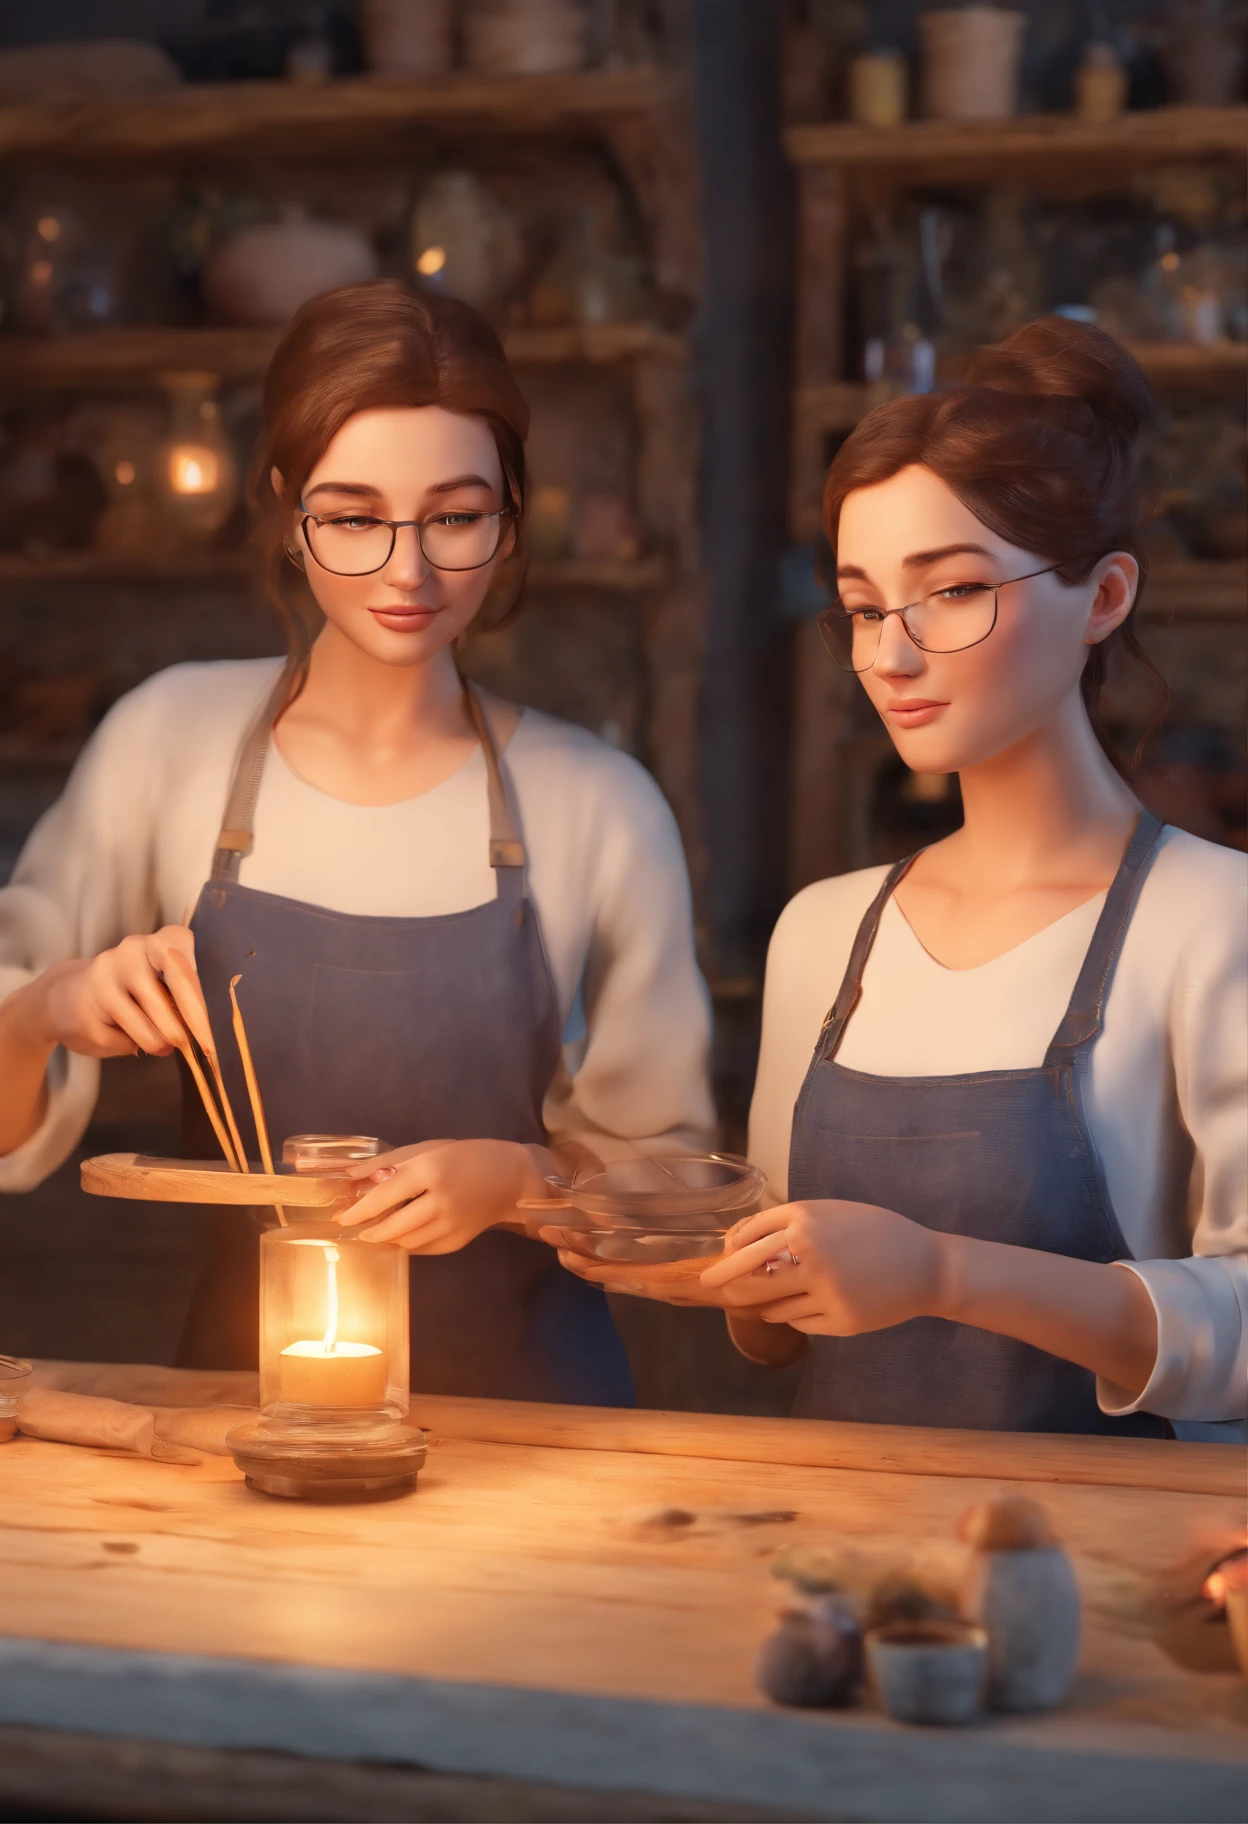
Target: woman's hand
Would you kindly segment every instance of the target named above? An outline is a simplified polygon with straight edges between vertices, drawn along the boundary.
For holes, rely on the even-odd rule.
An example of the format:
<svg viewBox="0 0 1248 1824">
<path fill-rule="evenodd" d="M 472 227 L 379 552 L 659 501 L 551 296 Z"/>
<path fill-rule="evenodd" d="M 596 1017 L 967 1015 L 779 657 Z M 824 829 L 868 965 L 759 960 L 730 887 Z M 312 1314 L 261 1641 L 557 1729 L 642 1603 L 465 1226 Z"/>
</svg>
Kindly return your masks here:
<svg viewBox="0 0 1248 1824">
<path fill-rule="evenodd" d="M 547 1189 L 533 1151 L 524 1145 L 496 1140 L 434 1140 L 392 1150 L 379 1160 L 360 1161 L 349 1173 L 369 1186 L 361 1198 L 335 1219 L 345 1229 L 371 1224 L 361 1235 L 361 1240 L 396 1243 L 411 1253 L 440 1254 L 455 1252 L 498 1221 L 518 1221 L 517 1200 L 543 1197 Z"/>
<path fill-rule="evenodd" d="M 944 1237 L 890 1210 L 858 1203 L 823 1201 L 792 1204 L 760 1213 L 734 1229 L 726 1240 L 724 1257 L 702 1272 L 703 1287 L 716 1293 L 730 1311 L 789 1326 L 807 1334 L 849 1336 L 886 1328 L 938 1310 L 943 1297 Z"/>
<path fill-rule="evenodd" d="M 188 1027 L 205 1050 L 212 1047 L 211 1029 L 194 965 L 194 938 L 188 927 L 171 924 L 151 935 L 133 935 L 91 959 L 72 959 L 51 966 L 7 1002 L 15 1035 L 33 1047 L 49 1053 L 58 1045 L 83 1055 L 101 1058 L 133 1055 L 142 1052 L 161 1057 L 186 1044 Z"/>
</svg>

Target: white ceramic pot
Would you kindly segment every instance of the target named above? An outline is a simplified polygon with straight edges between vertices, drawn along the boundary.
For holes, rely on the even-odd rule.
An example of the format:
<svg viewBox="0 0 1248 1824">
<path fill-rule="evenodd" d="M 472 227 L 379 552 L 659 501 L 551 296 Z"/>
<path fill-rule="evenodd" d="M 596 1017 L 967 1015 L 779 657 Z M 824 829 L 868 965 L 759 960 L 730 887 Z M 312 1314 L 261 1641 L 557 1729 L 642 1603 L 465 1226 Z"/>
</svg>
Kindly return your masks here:
<svg viewBox="0 0 1248 1824">
<path fill-rule="evenodd" d="M 977 1553 L 965 1595 L 965 1608 L 988 1632 L 988 1703 L 992 1709 L 1008 1711 L 1040 1711 L 1056 1705 L 1067 1691 L 1077 1665 L 1081 1630 L 1080 1593 L 1069 1558 L 1059 1545 L 1027 1549 L 993 1550 Z"/>
<path fill-rule="evenodd" d="M 452 0 L 359 0 L 359 20 L 368 67 L 377 74 L 423 76 L 445 73 L 453 67 Z"/>
<path fill-rule="evenodd" d="M 1019 68 L 1027 19 L 1026 14 L 991 6 L 972 6 L 921 13 L 918 20 L 922 49 L 922 111 L 927 118 L 950 120 L 1003 119 L 1016 113 Z"/>
<path fill-rule="evenodd" d="M 259 326 L 284 324 L 308 299 L 340 286 L 377 277 L 377 258 L 369 242 L 354 228 L 293 214 L 278 222 L 248 227 L 235 232 L 212 249 L 203 267 L 204 298 L 215 315 L 229 322 Z"/>
<path fill-rule="evenodd" d="M 871 1631 L 866 1638 L 867 1664 L 875 1694 L 888 1714 L 902 1722 L 954 1726 L 971 1722 L 980 1713 L 983 1697 L 987 1644 L 983 1629 L 958 1622 L 935 1620 L 894 1624 Z"/>
</svg>

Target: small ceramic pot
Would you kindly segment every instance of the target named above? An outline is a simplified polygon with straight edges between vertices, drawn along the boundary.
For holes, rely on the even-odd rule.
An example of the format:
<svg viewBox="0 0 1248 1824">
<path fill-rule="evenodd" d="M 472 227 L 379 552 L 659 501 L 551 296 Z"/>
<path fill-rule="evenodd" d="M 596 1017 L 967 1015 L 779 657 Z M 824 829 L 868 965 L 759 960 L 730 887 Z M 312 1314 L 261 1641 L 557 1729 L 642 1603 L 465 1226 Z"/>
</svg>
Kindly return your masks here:
<svg viewBox="0 0 1248 1824">
<path fill-rule="evenodd" d="M 897 125 L 905 119 L 907 107 L 908 69 L 905 58 L 893 50 L 863 53 L 852 60 L 849 71 L 849 116 L 858 124 L 887 127 Z"/>
<path fill-rule="evenodd" d="M 897 1721 L 950 1726 L 972 1722 L 982 1709 L 988 1650 L 987 1636 L 982 1628 L 954 1620 L 898 1623 L 869 1632 L 866 1641 L 867 1665 L 871 1681 L 882 1707 Z"/>
<path fill-rule="evenodd" d="M 978 1554 L 965 1595 L 966 1609 L 984 1628 L 989 1636 L 988 1701 L 991 1708 L 1004 1711 L 1040 1711 L 1058 1704 L 1068 1688 L 1078 1660 L 1080 1640 L 1080 1592 L 1069 1560 L 1061 1546 L 1055 1544 L 1029 1549 L 994 1549 Z"/>
</svg>

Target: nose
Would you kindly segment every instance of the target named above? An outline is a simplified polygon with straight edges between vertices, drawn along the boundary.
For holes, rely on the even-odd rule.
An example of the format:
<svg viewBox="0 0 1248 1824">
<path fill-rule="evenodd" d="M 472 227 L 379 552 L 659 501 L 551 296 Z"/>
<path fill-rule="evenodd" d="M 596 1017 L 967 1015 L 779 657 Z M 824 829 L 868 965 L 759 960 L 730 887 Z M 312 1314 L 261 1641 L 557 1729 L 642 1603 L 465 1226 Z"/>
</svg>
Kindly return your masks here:
<svg viewBox="0 0 1248 1824">
<path fill-rule="evenodd" d="M 925 661 L 923 653 L 910 636 L 900 614 L 888 614 L 881 629 L 880 644 L 872 669 L 878 677 L 913 677 L 919 675 L 924 667 Z"/>
<path fill-rule="evenodd" d="M 403 525 L 396 529 L 394 548 L 384 571 L 385 581 L 397 588 L 410 591 L 419 587 L 431 573 L 431 568 L 421 549 L 417 528 L 413 525 Z"/>
</svg>

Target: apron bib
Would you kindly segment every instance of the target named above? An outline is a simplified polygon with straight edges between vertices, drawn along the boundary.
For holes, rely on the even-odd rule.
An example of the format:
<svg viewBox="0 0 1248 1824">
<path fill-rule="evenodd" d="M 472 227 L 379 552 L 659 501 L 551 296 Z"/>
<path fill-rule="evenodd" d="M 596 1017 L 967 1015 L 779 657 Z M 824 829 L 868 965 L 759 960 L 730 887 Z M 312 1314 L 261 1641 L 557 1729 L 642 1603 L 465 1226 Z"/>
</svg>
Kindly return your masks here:
<svg viewBox="0 0 1248 1824">
<path fill-rule="evenodd" d="M 791 1139 L 789 1196 L 792 1201 L 836 1199 L 889 1207 L 930 1229 L 1103 1263 L 1133 1258 L 1111 1205 L 1083 1108 L 1082 1087 L 1117 955 L 1163 825 L 1147 811 L 1141 817 L 1110 889 L 1065 1014 L 1040 1067 L 917 1078 L 878 1077 L 847 1069 L 834 1061 L 845 1027 L 861 995 L 862 979 L 884 906 L 915 857 L 894 866 L 861 923 L 835 1005 L 827 1018 L 796 1105 Z M 1116 1419 L 1099 1411 L 1092 1372 L 1012 1338 L 942 1319 L 924 1317 L 885 1330 L 847 1338 L 814 1337 L 795 1411 L 803 1416 L 905 1425 L 1159 1437 L 1169 1435 L 1163 1420 L 1141 1412 Z"/>
<path fill-rule="evenodd" d="M 230 978 L 242 973 L 241 998 L 274 1151 L 291 1133 L 375 1133 L 397 1146 L 429 1139 L 487 1138 L 545 1145 L 542 1104 L 560 1060 L 561 1024 L 536 912 L 526 890 L 526 859 L 494 737 L 471 689 L 465 695 L 486 759 L 495 899 L 462 912 L 421 918 L 350 916 L 238 884 L 273 723 L 287 698 L 285 673 L 242 748 L 211 873 L 191 918 L 197 964 L 229 1094 L 250 1157 L 259 1157 L 246 1088 L 231 1033 Z M 454 1254 L 411 1257 L 411 1382 L 420 1392 L 608 1405 L 635 1404 L 629 1365 L 602 1293 L 564 1271 L 545 1243 L 491 1229 Z M 214 1368 L 255 1368 L 258 1354 L 259 1232 L 272 1213 L 217 1209 L 209 1215 L 209 1246 L 183 1332 L 178 1365 Z M 217 1149 L 201 1104 L 184 1079 L 182 1156 L 213 1157 Z"/>
</svg>

